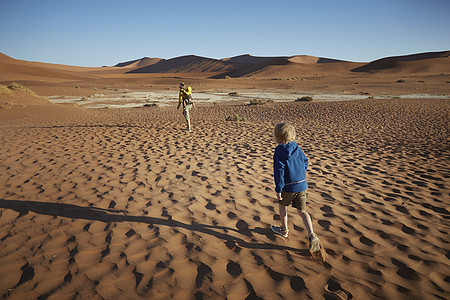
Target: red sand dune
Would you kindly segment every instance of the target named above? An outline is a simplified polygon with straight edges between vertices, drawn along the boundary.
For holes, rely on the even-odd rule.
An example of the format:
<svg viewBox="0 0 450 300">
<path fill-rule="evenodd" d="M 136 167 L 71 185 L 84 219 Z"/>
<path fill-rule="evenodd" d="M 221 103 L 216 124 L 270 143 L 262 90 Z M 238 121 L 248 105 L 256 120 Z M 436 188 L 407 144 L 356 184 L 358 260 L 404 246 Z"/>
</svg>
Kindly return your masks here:
<svg viewBox="0 0 450 300">
<path fill-rule="evenodd" d="M 50 81 L 80 80 L 96 79 L 95 76 L 83 73 L 79 70 L 91 70 L 85 68 L 66 66 L 35 62 L 30 62 L 21 60 L 17 60 L 0 53 L 0 82 L 19 80 L 41 80 L 41 78 L 45 78 Z"/>
<path fill-rule="evenodd" d="M 287 59 L 289 58 L 285 56 L 275 57 L 263 57 L 253 56 L 249 54 L 246 54 L 237 56 L 234 57 L 221 59 L 224 61 L 236 64 L 241 64 L 245 65 L 266 63 L 275 59 Z"/>
<path fill-rule="evenodd" d="M 167 60 L 163 59 L 156 63 L 151 65 L 129 71 L 126 73 L 188 73 L 209 72 L 213 72 L 224 71 L 233 67 L 233 65 L 229 63 L 214 59 L 196 56 L 194 55 L 188 55 L 186 56 L 178 57 Z"/>
<path fill-rule="evenodd" d="M 246 54 L 221 60 L 189 55 L 170 59 L 144 58 L 116 64 L 116 66 L 102 67 L 82 67 L 18 60 L 3 54 L 0 55 L 0 83 L 6 85 L 14 81 L 18 81 L 41 95 L 75 95 L 88 96 L 99 89 L 126 88 L 164 90 L 175 88 L 179 80 L 191 82 L 198 89 L 258 89 L 266 88 L 337 93 L 370 94 L 448 94 L 450 66 L 448 55 L 449 51 L 427 53 L 383 59 L 368 63 L 357 63 L 305 55 L 270 57 L 259 57 Z M 230 78 L 226 83 L 216 79 Z M 404 84 L 395 84 L 401 78 Z"/>
<path fill-rule="evenodd" d="M 364 72 L 375 71 L 388 70 L 393 72 L 403 70 L 411 72 L 449 72 L 450 68 L 450 51 L 444 51 L 440 52 L 430 52 L 410 55 L 389 57 L 376 60 L 365 65 L 354 69 L 351 71 L 358 72 Z"/>
<path fill-rule="evenodd" d="M 116 64 L 115 66 L 118 67 L 137 68 L 139 68 L 155 64 L 159 62 L 164 59 L 158 58 L 153 58 L 146 57 L 139 59 L 125 62 Z"/>
<path fill-rule="evenodd" d="M 311 64 L 332 63 L 345 62 L 345 61 L 333 59 L 317 57 L 313 56 L 303 55 L 297 55 L 289 58 L 289 61 L 296 63 Z"/>
<path fill-rule="evenodd" d="M 412 73 L 445 73 L 450 72 L 449 51 L 442 51 L 384 58 L 368 63 L 357 63 L 304 55 L 272 57 L 258 57 L 247 54 L 220 60 L 190 55 L 169 59 L 151 58 L 145 57 L 140 59 L 119 63 L 112 67 L 102 67 L 92 68 L 16 60 L 0 52 L 0 83 L 15 80 L 40 80 L 39 77 L 43 77 L 47 81 L 77 81 L 99 79 L 98 76 L 112 74 L 156 74 L 181 73 L 185 74 L 192 73 L 215 73 L 214 78 L 223 78 L 224 76 L 237 77 L 260 76 L 267 77 L 278 74 L 281 78 L 284 72 L 289 76 L 296 73 L 300 75 L 312 73 L 339 73 L 379 71 L 395 73 L 401 72 Z"/>
</svg>

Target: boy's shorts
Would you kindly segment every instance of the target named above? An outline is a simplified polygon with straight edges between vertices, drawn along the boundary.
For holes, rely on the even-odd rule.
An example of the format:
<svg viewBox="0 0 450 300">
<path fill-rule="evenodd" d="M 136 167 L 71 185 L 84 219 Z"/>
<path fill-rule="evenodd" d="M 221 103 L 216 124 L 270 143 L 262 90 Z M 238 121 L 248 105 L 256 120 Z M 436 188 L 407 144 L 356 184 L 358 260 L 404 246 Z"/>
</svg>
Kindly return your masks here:
<svg viewBox="0 0 450 300">
<path fill-rule="evenodd" d="M 303 211 L 306 207 L 306 200 L 307 192 L 305 189 L 305 191 L 293 193 L 283 191 L 281 194 L 283 200 L 279 200 L 278 203 L 285 206 L 288 206 L 292 204 L 292 206 Z"/>
<path fill-rule="evenodd" d="M 192 104 L 190 104 L 186 105 L 183 109 L 183 114 L 186 120 L 189 121 L 190 119 L 190 111 L 192 107 Z"/>
</svg>

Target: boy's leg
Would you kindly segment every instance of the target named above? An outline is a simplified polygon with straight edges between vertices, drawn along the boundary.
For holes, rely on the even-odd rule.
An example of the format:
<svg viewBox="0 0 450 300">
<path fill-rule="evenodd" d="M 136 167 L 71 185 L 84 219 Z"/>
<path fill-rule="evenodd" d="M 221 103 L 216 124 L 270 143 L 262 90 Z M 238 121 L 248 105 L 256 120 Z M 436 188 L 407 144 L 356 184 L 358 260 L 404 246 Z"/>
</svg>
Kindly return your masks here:
<svg viewBox="0 0 450 300">
<path fill-rule="evenodd" d="M 281 229 L 286 230 L 288 229 L 288 219 L 287 215 L 286 206 L 279 204 L 279 210 L 281 223 L 283 228 Z"/>
<path fill-rule="evenodd" d="M 306 212 L 299 209 L 297 209 L 298 214 L 300 215 L 306 228 L 308 233 L 308 237 L 314 232 L 311 219 L 309 213 Z"/>
<path fill-rule="evenodd" d="M 308 233 L 308 237 L 314 232 L 311 219 L 309 214 L 306 211 L 307 190 L 295 194 L 294 200 L 293 201 L 293 206 L 298 209 L 297 210 L 298 213 L 302 219 Z"/>
<path fill-rule="evenodd" d="M 289 232 L 287 224 L 287 215 L 286 206 L 282 204 L 279 203 L 279 208 L 280 218 L 282 225 L 283 226 L 272 225 L 272 231 L 286 238 L 287 236 L 288 238 L 288 232 Z"/>
<path fill-rule="evenodd" d="M 318 252 L 321 248 L 321 244 L 320 241 L 317 236 L 314 232 L 310 216 L 306 211 L 298 209 L 297 211 L 302 218 L 304 224 L 308 232 L 309 246 L 309 251 L 312 253 Z"/>
</svg>

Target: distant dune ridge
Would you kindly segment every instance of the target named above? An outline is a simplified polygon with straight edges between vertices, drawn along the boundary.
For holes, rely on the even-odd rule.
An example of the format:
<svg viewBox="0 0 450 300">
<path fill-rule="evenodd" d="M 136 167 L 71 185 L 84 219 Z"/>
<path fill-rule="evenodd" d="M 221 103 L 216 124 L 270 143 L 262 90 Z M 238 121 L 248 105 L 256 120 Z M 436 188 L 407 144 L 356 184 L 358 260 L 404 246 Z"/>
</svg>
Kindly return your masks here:
<svg viewBox="0 0 450 300">
<path fill-rule="evenodd" d="M 219 60 L 191 55 L 174 58 L 168 60 L 160 59 L 157 63 L 138 68 L 128 71 L 128 73 L 174 73 L 225 72 L 212 78 L 218 78 L 222 76 L 239 77 L 257 73 L 270 66 L 279 66 L 293 64 L 314 64 L 338 62 L 343 61 L 305 55 L 270 57 L 261 57 L 253 56 L 248 54 L 238 56 Z M 128 66 L 125 62 L 115 66 Z"/>
<path fill-rule="evenodd" d="M 27 61 L 14 59 L 0 52 L 0 82 L 5 83 L 12 80 L 40 80 L 43 76 L 46 81 L 83 80 L 96 79 L 98 75 L 107 74 L 147 74 L 168 73 L 212 73 L 211 78 L 222 78 L 226 76 L 235 78 L 253 76 L 269 77 L 276 74 L 295 74 L 325 72 L 341 73 L 362 72 L 400 72 L 404 71 L 413 73 L 428 72 L 446 73 L 450 71 L 449 55 L 450 51 L 443 51 L 439 52 L 429 52 L 410 55 L 389 57 L 376 60 L 369 63 L 364 63 L 345 61 L 334 59 L 304 55 L 265 57 L 254 56 L 247 54 L 228 58 L 216 59 L 193 55 L 189 55 L 168 59 L 144 57 L 139 59 L 119 63 L 110 67 L 80 67 Z"/>
<path fill-rule="evenodd" d="M 358 63 L 327 58 L 304 55 L 269 57 L 258 57 L 247 54 L 219 60 L 191 55 L 174 58 L 168 60 L 160 59 L 155 63 L 150 64 L 143 67 L 130 70 L 126 73 L 172 73 L 225 72 L 212 78 L 218 78 L 222 76 L 239 77 L 258 74 L 268 75 L 268 69 L 274 66 L 285 66 L 289 68 L 297 68 L 298 70 L 314 68 L 314 65 L 325 64 L 337 64 L 341 66 L 343 71 L 359 72 L 380 71 L 398 71 L 405 68 L 414 72 L 433 70 L 442 71 L 444 72 L 450 70 L 448 59 L 450 51 L 444 51 L 440 52 L 432 52 L 409 55 L 384 58 L 368 63 Z M 122 63 L 115 66 L 128 66 L 130 65 Z M 147 57 L 136 61 L 148 59 Z"/>
<path fill-rule="evenodd" d="M 371 62 L 363 66 L 354 69 L 351 71 L 358 72 L 365 72 L 381 70 L 398 69 L 412 67 L 417 67 L 418 70 L 423 69 L 434 69 L 438 66 L 442 67 L 442 70 L 447 71 L 449 70 L 450 62 L 449 57 L 450 51 L 443 51 L 441 52 L 431 52 L 408 55 L 400 56 L 396 56 L 379 59 Z"/>
</svg>

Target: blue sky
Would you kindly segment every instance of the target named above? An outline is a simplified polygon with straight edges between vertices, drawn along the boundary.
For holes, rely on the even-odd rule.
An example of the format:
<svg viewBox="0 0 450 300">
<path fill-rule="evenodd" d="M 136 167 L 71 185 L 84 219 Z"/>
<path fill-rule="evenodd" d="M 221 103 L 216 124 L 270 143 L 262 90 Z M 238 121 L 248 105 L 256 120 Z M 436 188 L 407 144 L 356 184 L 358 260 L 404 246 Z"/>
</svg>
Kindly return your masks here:
<svg viewBox="0 0 450 300">
<path fill-rule="evenodd" d="M 83 66 L 95 66 L 110 65 L 147 56 L 151 57 L 170 58 L 191 54 L 214 58 L 224 58 L 248 53 L 257 56 L 287 56 L 300 54 L 355 61 L 371 61 L 383 57 L 433 51 L 450 50 L 450 0 L 354 0 L 298 1 L 270 0 L 187 1 L 99 0 L 0 0 L 0 52 L 17 59 Z"/>
</svg>

